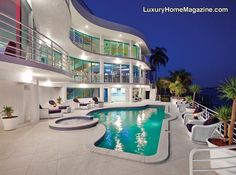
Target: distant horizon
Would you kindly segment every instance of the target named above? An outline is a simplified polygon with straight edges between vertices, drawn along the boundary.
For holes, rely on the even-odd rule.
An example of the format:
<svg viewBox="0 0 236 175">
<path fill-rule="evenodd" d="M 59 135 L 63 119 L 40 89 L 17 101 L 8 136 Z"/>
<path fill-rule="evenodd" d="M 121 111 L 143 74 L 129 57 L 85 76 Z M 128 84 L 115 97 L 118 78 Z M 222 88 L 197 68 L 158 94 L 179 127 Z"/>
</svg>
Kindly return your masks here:
<svg viewBox="0 0 236 175">
<path fill-rule="evenodd" d="M 160 67 L 158 74 L 160 77 L 167 76 L 169 70 L 178 70 L 183 68 L 187 71 L 192 73 L 193 77 L 193 82 L 203 87 L 215 87 L 224 80 L 229 77 L 236 76 L 236 54 L 235 50 L 236 42 L 236 25 L 235 21 L 236 17 L 236 1 L 215 0 L 215 2 L 203 0 L 191 0 L 184 2 L 177 0 L 168 1 L 162 0 L 139 0 L 141 1 L 132 0 L 126 1 L 122 0 L 110 2 L 110 0 L 100 0 L 99 2 L 95 2 L 92 0 L 84 0 L 85 2 L 95 15 L 104 19 L 133 27 L 142 32 L 146 37 L 152 49 L 157 46 L 166 48 L 170 60 L 166 67 Z M 142 8 L 144 7 L 185 7 L 214 7 L 223 8 L 227 7 L 230 11 L 227 13 L 216 13 L 212 14 L 208 13 L 200 13 L 196 14 L 186 13 L 167 13 L 163 14 L 159 13 L 143 13 Z"/>
</svg>

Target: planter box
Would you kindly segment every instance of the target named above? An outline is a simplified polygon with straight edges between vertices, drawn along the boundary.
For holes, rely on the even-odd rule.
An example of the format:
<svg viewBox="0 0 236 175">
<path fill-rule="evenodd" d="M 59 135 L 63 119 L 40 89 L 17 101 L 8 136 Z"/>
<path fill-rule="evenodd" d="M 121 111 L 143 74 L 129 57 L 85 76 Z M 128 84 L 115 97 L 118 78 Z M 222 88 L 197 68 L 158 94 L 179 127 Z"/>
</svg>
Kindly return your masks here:
<svg viewBox="0 0 236 175">
<path fill-rule="evenodd" d="M 2 118 L 2 121 L 4 130 L 12 130 L 16 129 L 18 122 L 18 117 L 16 116 L 11 117 L 13 118 Z"/>
<path fill-rule="evenodd" d="M 232 166 L 236 164 L 236 158 L 230 158 L 226 159 L 212 160 L 210 162 L 211 168 L 220 168 Z M 221 158 L 225 157 L 236 156 L 236 151 L 232 150 L 210 150 L 210 158 Z M 220 175 L 235 175 L 236 173 L 236 168 L 230 168 L 232 169 L 222 170 L 217 170 L 216 173 L 218 173 Z M 207 139 L 207 143 L 209 147 L 218 147 L 217 145 L 213 144 L 208 140 Z"/>
</svg>

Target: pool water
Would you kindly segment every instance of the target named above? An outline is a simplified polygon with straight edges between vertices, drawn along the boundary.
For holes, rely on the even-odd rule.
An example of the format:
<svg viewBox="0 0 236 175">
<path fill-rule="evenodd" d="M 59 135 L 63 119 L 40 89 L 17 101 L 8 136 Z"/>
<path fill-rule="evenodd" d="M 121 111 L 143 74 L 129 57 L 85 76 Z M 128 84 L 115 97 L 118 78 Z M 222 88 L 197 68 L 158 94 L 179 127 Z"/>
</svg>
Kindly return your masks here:
<svg viewBox="0 0 236 175">
<path fill-rule="evenodd" d="M 106 128 L 106 132 L 103 138 L 96 143 L 95 145 L 99 147 L 120 151 L 125 152 L 142 155 L 149 156 L 156 154 L 158 146 L 162 124 L 165 115 L 164 111 L 164 107 L 160 106 L 156 107 L 151 107 L 147 106 L 147 107 L 126 108 L 106 109 L 101 110 L 92 112 L 89 115 L 99 119 L 99 123 L 103 124 Z"/>
</svg>

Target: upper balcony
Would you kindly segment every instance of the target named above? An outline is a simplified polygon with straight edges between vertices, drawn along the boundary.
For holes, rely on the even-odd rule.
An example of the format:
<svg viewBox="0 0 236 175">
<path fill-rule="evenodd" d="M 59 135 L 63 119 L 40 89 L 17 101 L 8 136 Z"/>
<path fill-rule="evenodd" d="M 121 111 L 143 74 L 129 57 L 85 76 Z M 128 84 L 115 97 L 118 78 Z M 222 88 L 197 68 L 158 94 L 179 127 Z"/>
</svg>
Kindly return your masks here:
<svg viewBox="0 0 236 175">
<path fill-rule="evenodd" d="M 145 57 L 141 54 L 141 48 L 138 46 L 140 45 L 132 44 L 132 41 L 120 41 L 122 40 L 117 41 L 111 40 L 104 37 L 94 36 L 86 34 L 72 28 L 70 30 L 70 38 L 73 43 L 78 47 L 88 52 L 89 52 L 106 56 L 118 57 L 123 58 L 128 58 L 136 60 L 140 60 L 147 64 Z"/>
<path fill-rule="evenodd" d="M 0 12 L 0 53 L 2 57 L 1 61 L 4 61 L 34 67 L 45 69 L 56 72 L 65 74 L 71 76 L 70 64 L 67 52 L 56 43 L 49 38 L 37 31 L 30 27 L 23 24 L 23 23 L 19 22 L 12 18 Z M 10 59 L 10 57 L 15 57 L 15 59 Z"/>
</svg>

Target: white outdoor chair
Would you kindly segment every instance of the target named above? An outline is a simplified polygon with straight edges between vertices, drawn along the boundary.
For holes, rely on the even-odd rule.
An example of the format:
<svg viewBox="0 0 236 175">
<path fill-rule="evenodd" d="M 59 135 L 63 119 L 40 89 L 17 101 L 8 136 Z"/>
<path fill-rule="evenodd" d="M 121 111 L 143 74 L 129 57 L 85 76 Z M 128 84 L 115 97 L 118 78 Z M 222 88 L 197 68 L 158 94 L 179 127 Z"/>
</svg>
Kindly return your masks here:
<svg viewBox="0 0 236 175">
<path fill-rule="evenodd" d="M 212 119 L 215 120 L 212 124 L 206 125 L 206 122 L 208 121 L 202 120 L 190 120 L 187 124 L 186 126 L 188 134 L 189 135 L 191 140 L 193 141 L 200 142 L 206 142 L 208 138 L 210 138 L 219 125 L 220 124 L 219 119 L 217 122 L 217 119 Z"/>
<path fill-rule="evenodd" d="M 185 126 L 187 124 L 189 120 L 194 120 L 196 118 L 200 119 L 202 114 L 205 112 L 203 111 L 196 113 L 186 113 L 182 116 L 182 120 Z"/>
</svg>

